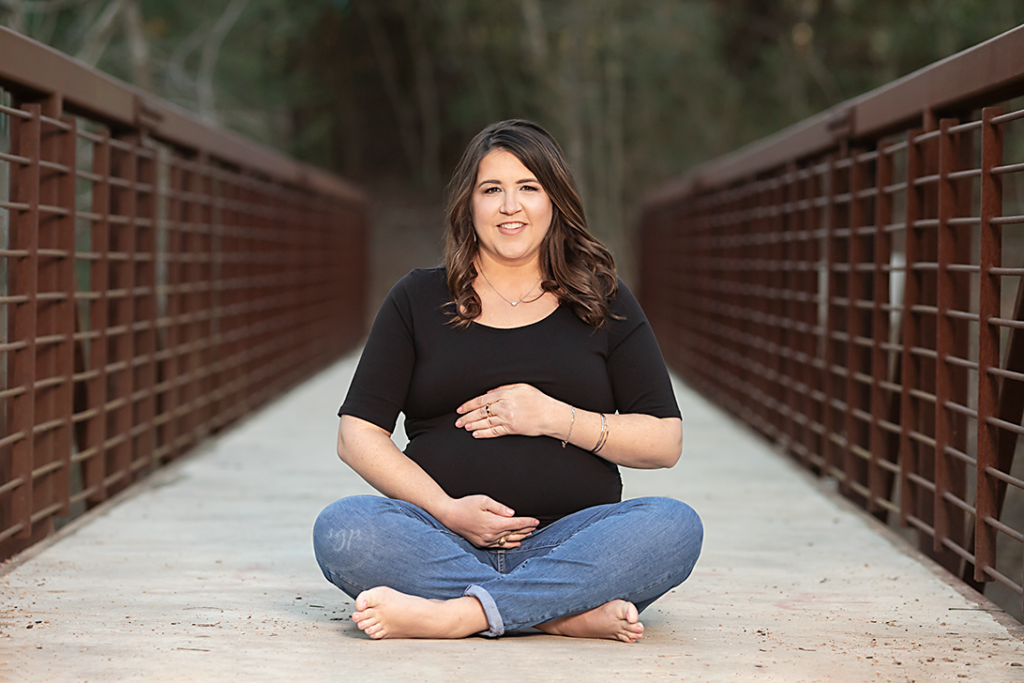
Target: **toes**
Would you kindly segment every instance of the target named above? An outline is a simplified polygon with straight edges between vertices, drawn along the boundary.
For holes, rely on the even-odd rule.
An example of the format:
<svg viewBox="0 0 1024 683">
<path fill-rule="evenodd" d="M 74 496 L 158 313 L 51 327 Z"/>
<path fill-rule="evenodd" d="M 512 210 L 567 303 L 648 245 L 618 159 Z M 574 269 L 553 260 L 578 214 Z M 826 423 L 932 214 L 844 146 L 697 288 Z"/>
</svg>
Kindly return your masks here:
<svg viewBox="0 0 1024 683">
<path fill-rule="evenodd" d="M 383 597 L 383 592 L 380 586 L 363 591 L 357 596 L 355 604 L 357 611 L 364 611 L 369 608 L 380 604 Z"/>
<path fill-rule="evenodd" d="M 361 619 L 357 623 L 360 630 L 368 631 L 372 627 L 376 626 L 380 623 L 380 619 L 375 615 L 363 615 Z"/>
<path fill-rule="evenodd" d="M 630 624 L 634 624 L 638 622 L 639 614 L 637 609 L 633 603 L 626 602 L 626 611 L 625 618 Z"/>
</svg>

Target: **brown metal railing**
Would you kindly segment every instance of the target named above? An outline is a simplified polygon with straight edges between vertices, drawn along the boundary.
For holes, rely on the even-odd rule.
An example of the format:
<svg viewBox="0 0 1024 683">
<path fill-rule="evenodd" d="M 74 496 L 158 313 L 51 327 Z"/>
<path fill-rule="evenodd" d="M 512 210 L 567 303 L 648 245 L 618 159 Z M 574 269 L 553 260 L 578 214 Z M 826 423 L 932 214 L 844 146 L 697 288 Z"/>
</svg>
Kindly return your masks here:
<svg viewBox="0 0 1024 683">
<path fill-rule="evenodd" d="M 192 116 L 12 32 L 0 29 L 0 190 L 0 327 L 6 335 L 0 340 L 0 561 L 52 533 L 55 523 L 100 502 L 341 355 L 362 336 L 367 278 L 366 203 L 359 192 L 343 181 L 239 137 L 204 125 Z"/>
<path fill-rule="evenodd" d="M 1024 458 L 1015 458 L 1024 407 L 1024 104 L 1010 98 L 1024 96 L 1024 30 L 1023 26 L 709 164 L 648 198 L 642 225 L 642 298 L 670 364 L 694 385 L 814 471 L 837 479 L 841 491 L 877 516 L 913 529 L 934 557 L 975 585 L 994 580 L 1021 594 L 1021 548 L 1024 543 Z"/>
</svg>

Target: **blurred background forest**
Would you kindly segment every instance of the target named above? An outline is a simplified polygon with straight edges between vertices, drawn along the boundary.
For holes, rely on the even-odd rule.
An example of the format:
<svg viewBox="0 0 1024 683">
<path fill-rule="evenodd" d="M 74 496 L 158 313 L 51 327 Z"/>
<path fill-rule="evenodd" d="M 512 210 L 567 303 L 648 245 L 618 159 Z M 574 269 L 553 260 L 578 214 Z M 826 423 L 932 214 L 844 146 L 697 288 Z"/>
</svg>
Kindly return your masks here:
<svg viewBox="0 0 1024 683">
<path fill-rule="evenodd" d="M 197 113 L 203 117 L 362 183 L 371 197 L 377 246 L 375 299 L 406 269 L 438 261 L 441 190 L 464 145 L 481 127 L 495 120 L 521 116 L 539 121 L 558 137 L 576 169 L 593 230 L 613 248 L 627 282 L 632 271 L 631 232 L 644 191 L 699 164 L 1024 22 L 1024 1 L 1011 0 L 511 0 L 301 0 L 0 0 L 0 22 Z"/>
</svg>

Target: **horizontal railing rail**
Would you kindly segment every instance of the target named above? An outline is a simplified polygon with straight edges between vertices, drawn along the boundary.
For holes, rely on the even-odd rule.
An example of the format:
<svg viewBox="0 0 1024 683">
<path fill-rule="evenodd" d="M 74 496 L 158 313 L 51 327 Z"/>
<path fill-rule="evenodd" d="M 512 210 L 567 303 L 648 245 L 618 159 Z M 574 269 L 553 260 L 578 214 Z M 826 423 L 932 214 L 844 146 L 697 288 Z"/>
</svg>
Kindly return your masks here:
<svg viewBox="0 0 1024 683">
<path fill-rule="evenodd" d="M 931 556 L 980 589 L 990 582 L 1021 595 L 1024 530 L 1024 458 L 1016 457 L 1024 407 L 1024 102 L 1024 62 L 1023 26 L 699 168 L 648 196 L 641 225 L 642 299 L 669 362 L 686 379 L 816 473 L 834 478 L 842 492 L 873 514 L 913 530 Z"/>
<path fill-rule="evenodd" d="M 324 366 L 355 345 L 363 334 L 368 273 L 367 204 L 357 187 L 239 136 L 207 125 L 193 115 L 4 28 L 0 31 L 0 330 L 0 559 L 5 559 L 52 533 L 60 522 L 96 505 Z"/>
</svg>

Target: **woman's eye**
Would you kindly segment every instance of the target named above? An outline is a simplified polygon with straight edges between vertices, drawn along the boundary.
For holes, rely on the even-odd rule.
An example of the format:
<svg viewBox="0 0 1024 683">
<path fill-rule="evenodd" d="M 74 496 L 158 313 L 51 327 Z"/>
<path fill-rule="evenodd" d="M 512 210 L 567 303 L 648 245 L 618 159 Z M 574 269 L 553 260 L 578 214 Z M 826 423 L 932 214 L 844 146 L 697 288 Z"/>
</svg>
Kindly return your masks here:
<svg viewBox="0 0 1024 683">
<path fill-rule="evenodd" d="M 524 185 L 520 188 L 524 190 L 535 191 L 539 191 L 540 189 L 539 187 L 531 185 Z"/>
<path fill-rule="evenodd" d="M 484 189 L 484 194 L 492 194 L 497 192 L 501 189 L 495 186 L 491 186 Z"/>
</svg>

